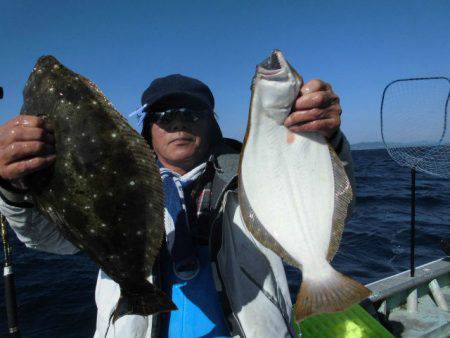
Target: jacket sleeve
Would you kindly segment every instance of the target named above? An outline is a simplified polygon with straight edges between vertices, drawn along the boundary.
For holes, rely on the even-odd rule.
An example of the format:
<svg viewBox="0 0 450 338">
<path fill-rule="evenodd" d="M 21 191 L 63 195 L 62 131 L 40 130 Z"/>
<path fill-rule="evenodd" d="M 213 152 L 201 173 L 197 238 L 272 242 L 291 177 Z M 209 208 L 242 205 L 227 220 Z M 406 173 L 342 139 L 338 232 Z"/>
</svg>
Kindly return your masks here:
<svg viewBox="0 0 450 338">
<path fill-rule="evenodd" d="M 351 185 L 353 194 L 352 202 L 349 206 L 349 216 L 353 210 L 355 205 L 356 195 L 356 188 L 353 161 L 350 150 L 350 145 L 344 134 L 339 130 L 338 130 L 329 141 L 331 145 L 335 150 L 338 156 L 343 164 Z"/>
<path fill-rule="evenodd" d="M 46 252 L 60 254 L 73 254 L 79 251 L 72 243 L 65 239 L 55 224 L 46 219 L 43 215 L 39 213 L 35 207 L 22 195 L 8 191 L 1 187 L 0 190 L 0 211 L 6 218 L 8 222 L 20 241 L 24 243 L 27 247 Z"/>
</svg>

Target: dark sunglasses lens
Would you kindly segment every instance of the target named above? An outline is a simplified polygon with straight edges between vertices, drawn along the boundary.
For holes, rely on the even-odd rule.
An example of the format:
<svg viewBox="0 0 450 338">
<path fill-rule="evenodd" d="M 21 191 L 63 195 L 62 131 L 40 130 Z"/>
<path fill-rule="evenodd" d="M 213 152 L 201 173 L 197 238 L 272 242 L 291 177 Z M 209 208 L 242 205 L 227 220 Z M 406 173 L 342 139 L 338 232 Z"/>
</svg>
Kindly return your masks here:
<svg viewBox="0 0 450 338">
<path fill-rule="evenodd" d="M 175 114 L 168 112 L 164 112 L 158 117 L 157 122 L 158 124 L 162 124 L 165 125 L 169 124 L 174 120 L 175 116 Z"/>
<path fill-rule="evenodd" d="M 170 110 L 163 112 L 154 113 L 152 117 L 153 122 L 155 122 L 159 124 L 166 125 L 170 123 L 176 119 L 176 118 L 180 119 L 185 122 L 195 123 L 196 122 L 203 118 L 206 114 L 205 112 L 201 112 L 192 110 L 182 109 L 184 110 Z"/>
</svg>

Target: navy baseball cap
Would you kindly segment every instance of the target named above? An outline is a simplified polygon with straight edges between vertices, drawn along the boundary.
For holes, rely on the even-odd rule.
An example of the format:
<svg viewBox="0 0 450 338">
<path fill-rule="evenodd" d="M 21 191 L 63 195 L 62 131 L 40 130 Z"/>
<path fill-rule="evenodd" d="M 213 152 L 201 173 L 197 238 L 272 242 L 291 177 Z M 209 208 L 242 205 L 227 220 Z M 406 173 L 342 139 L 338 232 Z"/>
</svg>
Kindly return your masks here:
<svg viewBox="0 0 450 338">
<path fill-rule="evenodd" d="M 175 74 L 155 79 L 144 92 L 142 95 L 141 102 L 143 106 L 146 105 L 146 111 L 150 111 L 154 108 L 162 105 L 169 109 L 170 104 L 177 104 L 178 101 L 182 104 L 187 103 L 193 105 L 212 111 L 214 110 L 214 98 L 212 93 L 208 86 L 202 82 L 196 79 L 179 74 Z"/>
</svg>

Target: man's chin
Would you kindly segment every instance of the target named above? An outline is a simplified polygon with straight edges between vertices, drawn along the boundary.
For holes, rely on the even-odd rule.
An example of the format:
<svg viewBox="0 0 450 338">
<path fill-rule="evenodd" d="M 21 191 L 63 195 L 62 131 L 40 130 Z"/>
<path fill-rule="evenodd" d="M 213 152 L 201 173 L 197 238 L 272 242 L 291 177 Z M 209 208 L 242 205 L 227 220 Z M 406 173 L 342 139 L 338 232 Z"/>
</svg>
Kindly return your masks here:
<svg viewBox="0 0 450 338">
<path fill-rule="evenodd" d="M 172 152 L 171 161 L 174 164 L 182 164 L 192 162 L 194 157 L 195 151 L 188 149 L 178 149 Z"/>
</svg>

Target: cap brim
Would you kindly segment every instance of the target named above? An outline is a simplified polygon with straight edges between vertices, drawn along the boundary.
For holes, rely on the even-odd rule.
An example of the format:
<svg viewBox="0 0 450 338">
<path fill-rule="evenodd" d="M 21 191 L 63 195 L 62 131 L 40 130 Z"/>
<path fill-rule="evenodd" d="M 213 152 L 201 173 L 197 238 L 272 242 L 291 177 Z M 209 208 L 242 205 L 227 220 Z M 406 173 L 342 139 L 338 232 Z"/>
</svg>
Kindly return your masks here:
<svg viewBox="0 0 450 338">
<path fill-rule="evenodd" d="M 175 92 L 170 94 L 162 95 L 155 99 L 153 103 L 146 109 L 149 111 L 162 110 L 170 108 L 174 108 L 181 107 L 195 109 L 205 109 L 212 110 L 208 102 L 205 102 L 201 97 L 194 94 L 183 92 Z"/>
</svg>

